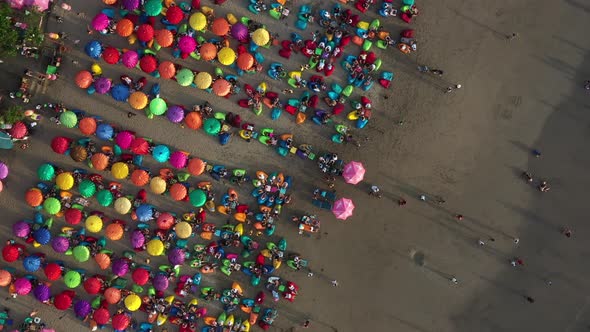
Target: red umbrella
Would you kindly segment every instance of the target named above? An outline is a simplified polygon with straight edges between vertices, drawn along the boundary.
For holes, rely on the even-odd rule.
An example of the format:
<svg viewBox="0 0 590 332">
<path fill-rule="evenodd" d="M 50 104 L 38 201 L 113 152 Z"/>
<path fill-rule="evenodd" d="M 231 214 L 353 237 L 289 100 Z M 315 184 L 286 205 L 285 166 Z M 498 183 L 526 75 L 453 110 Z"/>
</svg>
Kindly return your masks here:
<svg viewBox="0 0 590 332">
<path fill-rule="evenodd" d="M 61 136 L 57 136 L 52 140 L 51 145 L 53 151 L 59 154 L 64 154 L 68 149 L 71 142 L 71 139 Z"/>
<path fill-rule="evenodd" d="M 9 135 L 13 138 L 17 139 L 21 139 L 27 135 L 28 131 L 27 127 L 25 125 L 21 120 L 13 125 L 9 132 Z"/>
<path fill-rule="evenodd" d="M 94 312 L 93 317 L 94 321 L 99 325 L 103 325 L 107 324 L 110 318 L 110 314 L 108 310 L 104 308 L 99 308 Z"/>
<path fill-rule="evenodd" d="M 140 268 L 138 268 L 133 271 L 132 275 L 132 279 L 137 285 L 142 286 L 146 284 L 149 280 L 149 273 L 146 269 Z"/>
<path fill-rule="evenodd" d="M 228 22 L 225 18 L 221 17 L 219 17 L 214 20 L 211 26 L 211 32 L 216 35 L 220 36 L 224 36 L 227 35 L 230 29 L 230 26 Z"/>
<path fill-rule="evenodd" d="M 118 63 L 120 58 L 120 54 L 118 50 L 115 48 L 111 46 L 107 47 L 103 50 L 102 55 L 103 60 L 109 64 L 114 64 Z"/>
<path fill-rule="evenodd" d="M 150 55 L 146 55 L 141 58 L 139 63 L 141 70 L 149 74 L 150 73 L 154 72 L 157 68 L 158 65 L 157 60 L 154 56 Z"/>
<path fill-rule="evenodd" d="M 65 310 L 69 309 L 72 304 L 72 297 L 67 294 L 63 292 L 54 297 L 54 306 L 59 310 Z"/>
<path fill-rule="evenodd" d="M 7 262 L 10 263 L 16 261 L 19 257 L 20 254 L 18 248 L 14 245 L 7 244 L 3 249 L 2 252 L 3 259 Z"/>
<path fill-rule="evenodd" d="M 175 25 L 181 22 L 184 17 L 184 14 L 182 10 L 177 6 L 173 6 L 168 8 L 166 14 L 166 18 L 171 24 Z"/>
<path fill-rule="evenodd" d="M 129 326 L 130 320 L 128 316 L 124 314 L 118 314 L 114 316 L 113 316 L 111 324 L 112 324 L 113 329 L 118 330 L 124 330 Z"/>
<path fill-rule="evenodd" d="M 158 217 L 156 222 L 159 229 L 165 230 L 169 230 L 174 224 L 174 219 L 173 215 L 167 212 L 162 212 Z"/>
<path fill-rule="evenodd" d="M 82 211 L 78 209 L 74 208 L 69 208 L 65 213 L 64 215 L 66 223 L 73 225 L 76 225 L 80 223 L 82 219 Z"/>
<path fill-rule="evenodd" d="M 87 293 L 91 295 L 97 294 L 101 291 L 102 285 L 101 281 L 96 277 L 91 277 L 84 281 L 83 286 Z"/>
<path fill-rule="evenodd" d="M 134 154 L 143 155 L 144 155 L 148 154 L 149 150 L 149 144 L 145 139 L 141 138 L 136 138 L 131 142 L 130 149 Z"/>
<path fill-rule="evenodd" d="M 148 42 L 152 40 L 154 36 L 154 29 L 151 25 L 147 24 L 144 24 L 140 25 L 136 32 L 137 37 L 140 41 L 144 42 Z"/>
<path fill-rule="evenodd" d="M 61 266 L 55 263 L 50 263 L 45 266 L 44 271 L 44 272 L 46 276 L 49 281 L 54 281 L 60 279 L 62 276 L 62 271 Z"/>
</svg>

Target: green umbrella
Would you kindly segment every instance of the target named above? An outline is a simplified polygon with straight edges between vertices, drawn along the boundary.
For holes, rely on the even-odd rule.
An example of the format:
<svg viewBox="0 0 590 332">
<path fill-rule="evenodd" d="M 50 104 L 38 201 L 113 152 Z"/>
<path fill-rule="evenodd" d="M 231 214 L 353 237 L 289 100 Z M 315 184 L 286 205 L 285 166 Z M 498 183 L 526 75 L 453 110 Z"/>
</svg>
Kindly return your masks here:
<svg viewBox="0 0 590 332">
<path fill-rule="evenodd" d="M 95 183 L 87 179 L 84 179 L 79 185 L 79 189 L 78 187 L 79 192 L 83 197 L 88 198 L 93 196 L 96 192 L 96 187 Z"/>
<path fill-rule="evenodd" d="M 74 128 L 76 125 L 78 121 L 77 117 L 75 113 L 71 111 L 66 111 L 60 114 L 59 120 L 61 124 L 68 128 Z"/>
<path fill-rule="evenodd" d="M 163 8 L 162 4 L 162 0 L 148 0 L 144 5 L 144 10 L 147 16 L 157 16 L 161 14 Z"/>
<path fill-rule="evenodd" d="M 64 276 L 64 282 L 67 288 L 75 288 L 79 286 L 81 282 L 81 276 L 79 272 L 73 270 L 69 270 Z"/>
<path fill-rule="evenodd" d="M 55 171 L 54 167 L 50 164 L 49 163 L 45 163 L 40 166 L 37 171 L 38 176 L 41 181 L 50 181 L 54 179 L 55 175 Z"/>
<path fill-rule="evenodd" d="M 105 189 L 101 190 L 96 194 L 96 198 L 98 202 L 101 206 L 107 207 L 111 205 L 113 203 L 114 197 L 112 193 L 108 190 Z"/>
<path fill-rule="evenodd" d="M 182 86 L 188 86 L 193 82 L 194 78 L 194 73 L 190 70 L 186 68 L 183 68 L 176 73 L 176 79 L 178 84 Z"/>
<path fill-rule="evenodd" d="M 204 121 L 203 127 L 205 132 L 210 135 L 217 135 L 219 132 L 221 128 L 221 124 L 218 119 L 213 118 L 209 118 Z"/>
<path fill-rule="evenodd" d="M 161 115 L 165 113 L 167 109 L 167 105 L 165 101 L 161 98 L 156 98 L 152 99 L 149 105 L 149 109 L 152 114 L 157 115 Z"/>
<path fill-rule="evenodd" d="M 60 201 L 56 198 L 52 197 L 49 197 L 44 201 L 43 206 L 45 210 L 48 214 L 53 215 L 57 214 L 61 209 L 61 205 Z"/>
<path fill-rule="evenodd" d="M 72 251 L 75 260 L 79 262 L 87 262 L 90 256 L 90 251 L 88 247 L 81 245 L 77 245 L 79 246 L 74 247 Z"/>
<path fill-rule="evenodd" d="M 194 189 L 189 195 L 190 202 L 193 206 L 198 207 L 200 207 L 204 205 L 206 201 L 206 195 L 204 191 L 199 189 Z"/>
</svg>

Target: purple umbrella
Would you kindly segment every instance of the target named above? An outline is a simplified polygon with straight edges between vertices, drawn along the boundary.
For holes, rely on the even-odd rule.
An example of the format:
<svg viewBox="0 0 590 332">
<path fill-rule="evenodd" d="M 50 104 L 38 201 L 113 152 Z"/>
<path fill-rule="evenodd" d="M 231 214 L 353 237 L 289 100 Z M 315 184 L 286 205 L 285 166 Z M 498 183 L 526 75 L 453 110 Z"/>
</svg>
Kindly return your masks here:
<svg viewBox="0 0 590 332">
<path fill-rule="evenodd" d="M 172 153 L 170 157 L 169 162 L 172 166 L 178 169 L 181 169 L 187 166 L 188 157 L 184 152 L 178 151 L 176 151 Z"/>
<path fill-rule="evenodd" d="M 196 43 L 195 39 L 189 36 L 183 36 L 179 38 L 178 42 L 178 46 L 182 53 L 192 53 L 196 48 Z"/>
<path fill-rule="evenodd" d="M 84 318 L 90 314 L 91 310 L 92 310 L 91 305 L 88 301 L 84 300 L 78 300 L 74 305 L 74 311 L 77 317 Z"/>
<path fill-rule="evenodd" d="M 111 80 L 105 77 L 102 77 L 96 80 L 94 85 L 97 93 L 101 94 L 105 94 L 110 90 L 111 86 Z"/>
<path fill-rule="evenodd" d="M 246 39 L 249 33 L 248 30 L 247 26 L 241 23 L 237 23 L 233 25 L 232 25 L 230 33 L 231 33 L 232 37 L 238 40 L 242 41 Z"/>
<path fill-rule="evenodd" d="M 120 276 L 120 277 L 126 275 L 129 270 L 129 265 L 127 261 L 123 259 L 118 259 L 113 262 L 112 267 L 112 271 L 115 275 Z"/>
<path fill-rule="evenodd" d="M 45 302 L 49 300 L 51 296 L 50 292 L 50 288 L 46 285 L 44 284 L 40 284 L 34 288 L 33 293 L 36 299 L 41 302 Z"/>
<path fill-rule="evenodd" d="M 17 279 L 14 283 L 15 290 L 18 295 L 25 295 L 29 294 L 32 288 L 32 285 L 29 279 L 22 277 Z"/>
<path fill-rule="evenodd" d="M 154 288 L 158 291 L 164 291 L 168 288 L 169 282 L 167 277 L 163 274 L 158 274 L 154 277 L 153 282 L 153 284 Z"/>
<path fill-rule="evenodd" d="M 135 137 L 131 132 L 127 131 L 120 131 L 115 138 L 115 142 L 121 149 L 126 150 L 130 148 L 131 143 L 134 139 Z"/>
<path fill-rule="evenodd" d="M 2 180 L 6 178 L 8 176 L 9 172 L 8 166 L 3 162 L 0 162 L 0 180 Z"/>
<path fill-rule="evenodd" d="M 63 236 L 58 236 L 52 239 L 51 245 L 53 249 L 56 253 L 64 253 L 69 249 L 70 245 L 69 239 Z"/>
<path fill-rule="evenodd" d="M 140 230 L 136 230 L 131 233 L 131 243 L 134 249 L 135 248 L 139 248 L 143 246 L 145 242 L 145 237 L 141 231 Z"/>
<path fill-rule="evenodd" d="M 13 234 L 17 237 L 21 238 L 25 238 L 29 236 L 30 234 L 31 229 L 30 224 L 26 222 L 21 220 L 14 224 L 13 225 L 12 230 L 13 228 Z"/>
<path fill-rule="evenodd" d="M 128 68 L 135 68 L 137 65 L 139 61 L 139 56 L 137 52 L 133 50 L 130 50 L 123 53 L 122 58 L 122 64 Z"/>
<path fill-rule="evenodd" d="M 179 123 L 183 121 L 185 115 L 184 113 L 184 109 L 180 106 L 176 105 L 172 105 L 174 106 L 169 107 L 167 111 L 166 115 L 169 120 L 170 121 L 174 123 Z"/>
<path fill-rule="evenodd" d="M 107 15 L 103 13 L 98 13 L 94 18 L 91 23 L 94 30 L 99 31 L 103 30 L 107 28 L 109 24 L 109 19 Z"/>
<path fill-rule="evenodd" d="M 139 6 L 139 0 L 123 0 L 123 5 L 126 10 L 132 11 L 136 10 Z"/>
<path fill-rule="evenodd" d="M 174 248 L 168 252 L 168 259 L 171 265 L 181 265 L 184 263 L 185 259 L 185 254 L 183 250 L 179 248 Z"/>
</svg>

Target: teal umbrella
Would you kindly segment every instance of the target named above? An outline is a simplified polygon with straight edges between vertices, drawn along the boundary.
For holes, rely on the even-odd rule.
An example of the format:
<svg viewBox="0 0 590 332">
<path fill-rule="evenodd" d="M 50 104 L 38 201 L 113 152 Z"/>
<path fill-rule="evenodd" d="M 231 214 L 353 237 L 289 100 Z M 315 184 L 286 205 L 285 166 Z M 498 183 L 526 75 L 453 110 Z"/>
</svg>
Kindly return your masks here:
<svg viewBox="0 0 590 332">
<path fill-rule="evenodd" d="M 155 98 L 153 99 L 152 99 L 149 105 L 149 109 L 151 113 L 152 114 L 157 115 L 161 115 L 165 113 L 167 108 L 167 105 L 165 101 L 161 98 Z"/>
<path fill-rule="evenodd" d="M 62 112 L 58 120 L 62 123 L 61 124 L 68 128 L 73 128 L 77 125 L 78 121 L 77 117 L 75 113 L 71 111 L 64 111 L 66 112 Z"/>
<path fill-rule="evenodd" d="M 194 73 L 190 70 L 186 68 L 183 68 L 176 73 L 176 80 L 179 85 L 184 86 L 190 86 L 194 79 Z"/>
<path fill-rule="evenodd" d="M 155 160 L 161 163 L 167 162 L 170 157 L 170 149 L 165 145 L 158 145 L 153 148 L 152 155 Z"/>
<path fill-rule="evenodd" d="M 38 178 L 42 181 L 51 181 L 54 179 L 55 175 L 55 169 L 52 164 L 47 163 L 40 165 L 37 171 Z"/>
<path fill-rule="evenodd" d="M 160 15 L 163 9 L 162 2 L 162 0 L 148 0 L 144 5 L 144 10 L 147 16 L 156 16 Z"/>
<path fill-rule="evenodd" d="M 96 198 L 98 202 L 101 206 L 107 207 L 111 205 L 113 203 L 114 197 L 112 193 L 108 190 L 104 189 L 97 193 Z"/>
<path fill-rule="evenodd" d="M 217 135 L 221 129 L 221 125 L 220 121 L 214 118 L 209 118 L 204 121 L 203 126 L 205 132 L 210 135 Z"/>
<path fill-rule="evenodd" d="M 12 149 L 14 145 L 12 139 L 8 134 L 4 132 L 0 132 L 0 149 Z"/>
<path fill-rule="evenodd" d="M 200 207 L 204 205 L 207 197 L 204 191 L 199 189 L 196 189 L 189 193 L 189 196 L 190 202 L 193 206 L 197 207 Z"/>
<path fill-rule="evenodd" d="M 87 179 L 86 179 L 81 182 L 80 183 L 78 188 L 80 195 L 86 198 L 92 197 L 96 192 L 96 187 L 95 183 Z"/>
</svg>

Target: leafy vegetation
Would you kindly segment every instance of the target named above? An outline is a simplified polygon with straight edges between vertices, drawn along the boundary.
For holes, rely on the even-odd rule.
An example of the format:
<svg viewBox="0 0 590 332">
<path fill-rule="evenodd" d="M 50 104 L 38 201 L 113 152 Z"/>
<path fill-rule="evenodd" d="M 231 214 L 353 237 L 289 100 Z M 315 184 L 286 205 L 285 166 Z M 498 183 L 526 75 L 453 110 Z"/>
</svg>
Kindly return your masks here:
<svg viewBox="0 0 590 332">
<path fill-rule="evenodd" d="M 11 106 L 3 112 L 1 116 L 0 116 L 3 123 L 6 124 L 11 124 L 11 125 L 24 119 L 24 113 L 20 107 L 14 105 L 12 106 Z"/>
<path fill-rule="evenodd" d="M 17 54 L 16 46 L 19 40 L 19 36 L 18 32 L 14 27 L 10 19 L 5 19 L 8 17 L 12 17 L 14 13 L 7 3 L 2 2 L 0 5 L 0 57 L 7 56 L 13 56 Z"/>
</svg>

